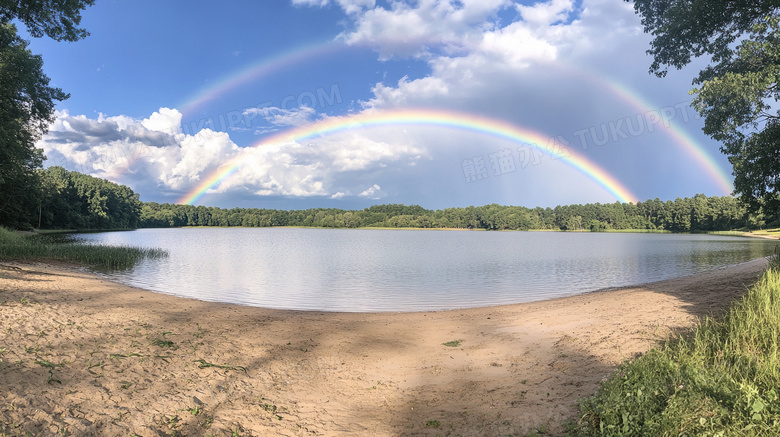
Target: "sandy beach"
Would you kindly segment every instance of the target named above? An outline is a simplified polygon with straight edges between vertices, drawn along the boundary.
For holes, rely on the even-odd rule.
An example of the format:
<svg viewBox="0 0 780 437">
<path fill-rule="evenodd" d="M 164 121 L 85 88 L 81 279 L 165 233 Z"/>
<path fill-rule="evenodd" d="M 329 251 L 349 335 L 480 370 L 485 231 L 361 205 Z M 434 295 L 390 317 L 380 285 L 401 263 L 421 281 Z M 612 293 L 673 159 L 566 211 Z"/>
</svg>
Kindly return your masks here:
<svg viewBox="0 0 780 437">
<path fill-rule="evenodd" d="M 364 314 L 283 311 L 183 299 L 114 283 L 72 266 L 44 264 L 0 263 L 0 435 L 148 436 L 263 435 L 301 436 L 524 435 L 535 428 L 556 435 L 564 418 L 576 418 L 576 400 L 594 393 L 600 381 L 623 360 L 652 348 L 672 333 L 688 329 L 699 316 L 718 313 L 743 294 L 767 264 L 762 259 L 692 276 L 633 287 L 535 303 L 441 312 Z"/>
</svg>

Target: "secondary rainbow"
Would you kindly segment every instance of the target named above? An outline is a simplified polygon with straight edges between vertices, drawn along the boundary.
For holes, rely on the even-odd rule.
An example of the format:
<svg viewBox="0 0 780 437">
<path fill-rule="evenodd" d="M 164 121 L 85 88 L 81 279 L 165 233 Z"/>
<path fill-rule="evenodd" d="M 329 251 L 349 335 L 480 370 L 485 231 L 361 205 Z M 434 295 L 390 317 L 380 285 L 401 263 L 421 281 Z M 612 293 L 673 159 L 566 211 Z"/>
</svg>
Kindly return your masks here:
<svg viewBox="0 0 780 437">
<path fill-rule="evenodd" d="M 695 160 L 698 166 L 702 168 L 722 191 L 723 195 L 730 195 L 733 190 L 731 179 L 724 169 L 717 163 L 706 149 L 694 139 L 677 123 L 672 120 L 663 120 L 663 124 L 655 126 L 673 139 L 676 144 L 680 145 L 685 152 Z M 644 115 L 652 111 L 658 111 L 658 107 L 652 105 L 637 92 L 616 80 L 607 77 L 602 74 L 589 71 L 582 66 L 574 67 L 561 62 L 556 62 L 543 65 L 563 71 L 570 76 L 575 76 L 603 89 L 618 97 L 621 101 L 641 112 L 637 115 Z"/>
<path fill-rule="evenodd" d="M 282 132 L 255 143 L 252 147 L 289 143 L 332 134 L 352 129 L 358 129 L 378 126 L 411 125 L 431 126 L 467 130 L 534 146 L 542 150 L 559 156 L 560 160 L 584 174 L 597 183 L 621 202 L 637 202 L 637 197 L 627 188 L 609 173 L 574 150 L 569 148 L 570 156 L 561 156 L 557 147 L 550 143 L 550 137 L 528 129 L 520 127 L 504 121 L 472 114 L 441 110 L 425 109 L 405 109 L 401 110 L 366 112 L 350 116 L 329 118 L 301 127 Z M 240 155 L 226 163 L 207 177 L 194 189 L 178 201 L 183 204 L 192 204 L 201 198 L 207 191 L 216 186 L 240 168 L 244 158 Z"/>
<path fill-rule="evenodd" d="M 208 87 L 200 90 L 180 106 L 182 114 L 189 115 L 201 108 L 211 101 L 232 91 L 243 85 L 253 82 L 299 63 L 305 62 L 317 57 L 321 57 L 348 48 L 347 44 L 331 41 L 314 43 L 283 52 L 271 57 L 264 58 L 224 77 Z"/>
<path fill-rule="evenodd" d="M 730 178 L 727 174 L 714 160 L 710 154 L 676 123 L 666 119 L 663 123 L 668 123 L 669 127 L 662 130 L 674 139 L 676 143 L 682 145 L 684 150 L 705 170 L 721 189 L 725 195 L 730 195 L 733 189 Z M 616 82 L 606 81 L 604 82 L 626 101 L 632 102 L 636 107 L 643 108 L 648 112 L 649 105 L 642 97 Z"/>
<path fill-rule="evenodd" d="M 326 41 L 299 47 L 259 61 L 226 76 L 213 85 L 198 92 L 181 106 L 182 113 L 186 115 L 198 110 L 211 101 L 236 89 L 241 86 L 307 61 L 315 57 L 329 54 L 351 47 L 342 43 L 331 41 Z M 664 126 L 659 129 L 674 140 L 708 175 L 711 180 L 719 187 L 723 194 L 730 194 L 733 190 L 730 176 L 713 158 L 712 154 L 705 149 L 682 128 L 679 123 L 672 121 L 668 127 Z M 564 72 L 568 75 L 577 77 L 607 91 L 625 103 L 644 114 L 653 111 L 655 107 L 645 100 L 640 94 L 617 81 L 606 78 L 601 74 L 588 71 L 581 66 L 573 67 L 559 61 L 543 65 Z"/>
</svg>

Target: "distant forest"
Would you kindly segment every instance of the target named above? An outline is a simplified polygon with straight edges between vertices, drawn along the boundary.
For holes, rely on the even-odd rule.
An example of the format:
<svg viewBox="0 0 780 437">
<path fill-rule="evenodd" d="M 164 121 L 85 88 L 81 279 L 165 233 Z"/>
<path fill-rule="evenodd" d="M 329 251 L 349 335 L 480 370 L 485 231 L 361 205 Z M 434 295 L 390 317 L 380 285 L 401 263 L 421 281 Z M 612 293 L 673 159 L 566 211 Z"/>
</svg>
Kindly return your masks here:
<svg viewBox="0 0 780 437">
<path fill-rule="evenodd" d="M 635 204 L 621 203 L 558 206 L 551 208 L 491 205 L 428 210 L 416 205 L 377 205 L 357 211 L 322 208 L 292 211 L 250 208 L 225 209 L 213 207 L 140 202 L 139 196 L 128 187 L 57 167 L 37 171 L 43 191 L 35 223 L 27 224 L 45 229 L 105 229 L 158 228 L 192 226 L 233 226 L 254 227 L 299 226 L 334 228 L 382 227 L 391 228 L 457 228 L 461 229 L 599 231 L 635 229 L 640 230 L 666 230 L 674 232 L 701 232 L 763 227 L 773 220 L 762 215 L 752 215 L 733 197 L 707 197 L 699 193 L 695 197 L 663 202 L 657 199 Z"/>
<path fill-rule="evenodd" d="M 428 210 L 416 205 L 409 206 L 396 204 L 372 206 L 363 210 L 355 211 L 336 209 L 312 209 L 291 211 L 244 208 L 224 209 L 202 206 L 144 203 L 141 214 L 141 227 L 218 226 L 270 227 L 277 226 L 306 226 L 332 228 L 384 227 L 393 228 L 447 228 L 501 230 L 530 230 L 599 231 L 633 229 L 666 230 L 678 232 L 714 231 L 729 230 L 760 225 L 755 217 L 749 217 L 734 197 L 709 197 L 699 194 L 694 197 L 665 202 L 656 199 L 636 204 L 617 203 L 558 206 L 550 208 L 491 205 L 437 210 Z"/>
</svg>

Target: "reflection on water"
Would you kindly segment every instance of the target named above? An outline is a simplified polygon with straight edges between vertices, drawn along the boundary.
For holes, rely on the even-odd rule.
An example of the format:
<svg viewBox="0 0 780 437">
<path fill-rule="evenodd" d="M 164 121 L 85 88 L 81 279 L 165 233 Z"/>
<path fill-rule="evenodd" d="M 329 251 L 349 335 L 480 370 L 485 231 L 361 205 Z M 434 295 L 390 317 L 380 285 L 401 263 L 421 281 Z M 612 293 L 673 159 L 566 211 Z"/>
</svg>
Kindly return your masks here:
<svg viewBox="0 0 780 437">
<path fill-rule="evenodd" d="M 81 239 L 104 244 L 167 248 L 171 256 L 165 259 L 144 261 L 131 270 L 107 273 L 113 279 L 146 289 L 199 299 L 285 309 L 339 311 L 416 311 L 449 309 L 535 301 L 571 295 L 603 288 L 631 285 L 686 275 L 746 261 L 771 254 L 777 243 L 769 240 L 701 235 L 595 233 L 481 232 L 393 230 L 341 230 L 266 228 L 196 228 L 192 229 L 157 229 L 78 235 Z"/>
</svg>

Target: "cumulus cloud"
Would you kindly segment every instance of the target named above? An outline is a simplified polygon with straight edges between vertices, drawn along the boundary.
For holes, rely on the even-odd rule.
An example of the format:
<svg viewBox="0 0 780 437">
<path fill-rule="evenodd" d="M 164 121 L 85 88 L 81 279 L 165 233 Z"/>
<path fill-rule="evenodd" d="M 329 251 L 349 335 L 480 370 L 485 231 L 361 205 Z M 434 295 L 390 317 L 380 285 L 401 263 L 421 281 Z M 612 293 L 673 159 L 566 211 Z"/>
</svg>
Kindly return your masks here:
<svg viewBox="0 0 780 437">
<path fill-rule="evenodd" d="M 354 22 L 354 29 L 344 32 L 341 36 L 348 44 L 373 46 L 379 51 L 381 59 L 385 60 L 394 57 L 425 56 L 439 51 L 458 52 L 467 49 L 472 40 L 478 40 L 482 31 L 495 27 L 495 18 L 497 13 L 511 4 L 508 0 L 465 0 L 461 1 L 439 0 L 422 0 L 413 3 L 401 1 L 391 2 L 389 8 L 381 7 L 368 8 L 364 10 L 351 9 Z"/>
<path fill-rule="evenodd" d="M 227 133 L 203 129 L 192 136 L 181 132 L 181 114 L 175 109 L 162 108 L 146 119 L 137 120 L 124 116 L 89 118 L 83 115 L 71 115 L 66 111 L 58 112 L 56 120 L 38 144 L 48 157 L 47 165 L 56 165 L 135 186 L 141 186 L 175 194 L 190 191 L 202 180 L 225 165 L 239 164 L 236 172 L 213 188 L 213 192 L 226 193 L 247 192 L 263 196 L 283 196 L 302 197 L 323 196 L 338 199 L 363 190 L 362 177 L 373 177 L 388 168 L 407 166 L 425 157 L 425 150 L 405 142 L 389 142 L 371 138 L 371 133 L 344 133 L 312 140 L 304 144 L 285 142 L 249 148 L 238 147 Z"/>
<path fill-rule="evenodd" d="M 626 42 L 637 45 L 637 36 L 645 44 L 639 24 L 630 5 L 603 0 L 584 0 L 576 11 L 573 0 L 551 0 L 528 5 L 516 3 L 511 6 L 519 13 L 514 21 L 507 23 L 491 20 L 492 15 L 509 5 L 505 2 L 488 2 L 477 7 L 465 1 L 461 11 L 476 7 L 469 16 L 474 20 L 458 20 L 468 31 L 452 27 L 452 33 L 463 50 L 450 52 L 443 50 L 431 52 L 426 44 L 410 44 L 406 50 L 418 53 L 426 52 L 430 73 L 416 79 L 405 76 L 395 84 L 378 83 L 372 88 L 373 97 L 363 102 L 364 107 L 382 109 L 414 105 L 451 107 L 453 101 L 463 108 L 489 106 L 487 99 L 496 94 L 521 94 L 520 89 L 533 88 L 546 80 L 550 68 L 564 68 L 589 62 L 602 64 L 597 67 L 615 68 L 619 62 L 612 51 L 608 53 L 609 59 L 600 58 L 609 50 Z M 457 7 L 447 2 L 420 2 L 414 7 L 399 1 L 390 9 L 377 8 L 375 13 L 394 15 L 386 22 L 405 21 L 408 14 L 420 15 L 425 8 L 434 9 L 448 3 L 450 9 Z M 391 34 L 399 32 L 388 24 L 377 41 L 364 40 L 377 49 L 382 57 L 387 57 L 388 46 L 395 43 Z M 643 57 L 643 47 L 623 54 L 633 60 Z M 370 12 L 354 19 L 359 30 Z M 627 57 L 619 69 L 636 67 Z M 446 19 L 435 25 L 448 26 Z M 507 109 L 493 105 L 496 112 Z M 550 99 L 560 98 L 554 95 Z"/>
<path fill-rule="evenodd" d="M 342 6 L 349 14 L 351 26 L 339 36 L 349 44 L 373 47 L 378 51 L 381 61 L 396 57 L 412 57 L 435 59 L 440 56 L 462 57 L 484 52 L 496 55 L 509 54 L 511 62 L 516 62 L 518 57 L 550 58 L 552 48 L 570 45 L 582 48 L 595 40 L 608 40 L 615 43 L 614 36 L 628 27 L 635 31 L 639 26 L 630 4 L 613 2 L 608 0 L 584 0 L 578 8 L 573 0 L 551 0 L 527 4 L 509 0 L 422 0 L 418 1 L 393 1 L 386 7 L 367 4 Z M 296 4 L 323 5 L 331 2 L 314 0 L 304 1 L 294 0 Z M 510 9 L 518 14 L 508 22 L 501 15 Z"/>
<path fill-rule="evenodd" d="M 365 197 L 373 199 L 379 199 L 380 197 L 379 192 L 381 191 L 381 187 L 379 185 L 375 184 L 374 185 L 368 188 L 359 194 L 360 197 Z"/>
<path fill-rule="evenodd" d="M 558 22 L 565 21 L 573 10 L 573 0 L 553 0 L 548 2 L 534 4 L 530 5 L 516 4 L 515 6 L 517 10 L 521 15 L 523 20 L 527 23 L 534 26 L 548 26 Z"/>
<path fill-rule="evenodd" d="M 202 173 L 214 168 L 219 163 L 239 150 L 226 133 L 203 129 L 195 135 L 181 134 L 181 115 L 176 109 L 162 108 L 146 119 L 137 120 L 124 116 L 107 117 L 102 114 L 95 120 L 82 115 L 71 115 L 66 111 L 57 112 L 55 121 L 37 146 L 43 149 L 48 158 L 47 165 L 57 165 L 105 178 L 114 179 L 121 175 L 128 177 L 136 172 L 143 179 L 152 175 L 161 187 L 174 190 L 180 190 L 198 181 Z"/>
</svg>

